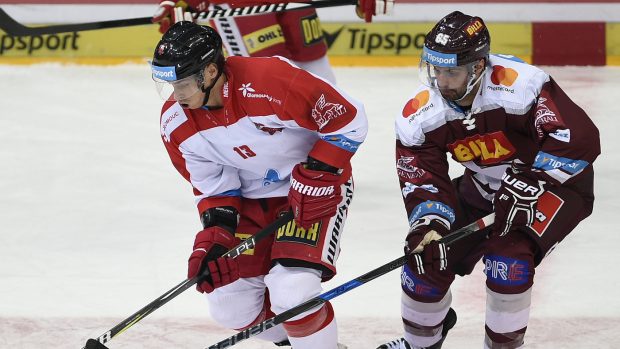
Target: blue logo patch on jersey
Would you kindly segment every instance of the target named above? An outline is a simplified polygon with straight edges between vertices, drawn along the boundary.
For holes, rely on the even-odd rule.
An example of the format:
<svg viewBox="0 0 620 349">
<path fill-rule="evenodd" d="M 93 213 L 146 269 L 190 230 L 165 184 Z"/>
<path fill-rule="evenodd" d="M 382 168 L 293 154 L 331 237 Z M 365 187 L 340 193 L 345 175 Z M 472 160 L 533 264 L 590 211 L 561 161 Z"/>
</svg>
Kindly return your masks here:
<svg viewBox="0 0 620 349">
<path fill-rule="evenodd" d="M 424 216 L 430 214 L 438 215 L 447 219 L 450 223 L 454 223 L 455 219 L 455 215 L 454 210 L 450 207 L 440 202 L 434 201 L 429 200 L 419 204 L 414 208 L 409 218 L 409 224 L 412 225 L 415 221 Z"/>
<path fill-rule="evenodd" d="M 281 181 L 278 170 L 273 169 L 268 169 L 265 174 L 263 181 L 263 186 L 268 186 L 276 182 Z"/>
<path fill-rule="evenodd" d="M 359 147 L 362 142 L 357 142 L 350 139 L 340 134 L 324 136 L 321 139 L 331 144 L 350 152 L 355 153 Z"/>
<path fill-rule="evenodd" d="M 552 155 L 545 152 L 539 151 L 537 155 L 533 164 L 533 168 L 539 169 L 543 171 L 548 171 L 558 169 L 562 170 L 564 172 L 574 175 L 577 173 L 582 171 L 585 167 L 589 165 L 589 162 L 582 160 L 576 160 Z"/>
<path fill-rule="evenodd" d="M 488 280 L 496 284 L 504 286 L 515 286 L 522 285 L 528 282 L 529 276 L 528 262 L 503 256 L 491 255 L 483 257 L 483 259 L 485 266 L 484 272 Z"/>
<path fill-rule="evenodd" d="M 409 294 L 413 294 L 423 296 L 440 296 L 441 294 L 437 288 L 424 282 L 417 278 L 416 274 L 412 272 L 408 265 L 405 264 L 401 271 L 401 286 L 404 292 Z"/>
</svg>

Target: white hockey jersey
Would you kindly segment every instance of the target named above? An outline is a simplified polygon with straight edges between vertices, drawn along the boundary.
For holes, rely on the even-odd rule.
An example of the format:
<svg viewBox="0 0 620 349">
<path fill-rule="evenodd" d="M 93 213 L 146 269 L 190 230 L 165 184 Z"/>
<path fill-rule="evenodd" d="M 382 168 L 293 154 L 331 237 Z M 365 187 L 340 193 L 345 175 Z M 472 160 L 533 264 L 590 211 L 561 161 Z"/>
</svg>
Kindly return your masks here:
<svg viewBox="0 0 620 349">
<path fill-rule="evenodd" d="M 168 102 L 163 105 L 161 117 L 161 136 L 174 166 L 193 187 L 200 213 L 211 207 L 224 205 L 238 207 L 240 198 L 251 198 L 282 197 L 288 194 L 291 170 L 297 164 L 306 160 L 308 155 L 323 162 L 338 168 L 349 167 L 349 161 L 365 138 L 367 131 L 367 121 L 363 105 L 327 82 L 294 66 L 282 58 L 228 57 L 224 70 L 227 80 L 222 87 L 223 107 L 215 110 L 199 109 L 183 109 L 178 103 Z"/>
</svg>

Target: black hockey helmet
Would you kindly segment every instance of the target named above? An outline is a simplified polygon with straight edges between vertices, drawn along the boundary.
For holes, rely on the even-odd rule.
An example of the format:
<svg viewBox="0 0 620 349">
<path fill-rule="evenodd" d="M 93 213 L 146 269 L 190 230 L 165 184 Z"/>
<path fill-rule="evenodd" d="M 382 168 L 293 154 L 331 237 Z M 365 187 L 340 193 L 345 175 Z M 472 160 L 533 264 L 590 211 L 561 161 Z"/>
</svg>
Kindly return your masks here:
<svg viewBox="0 0 620 349">
<path fill-rule="evenodd" d="M 436 66 L 459 66 L 474 62 L 483 58 L 487 58 L 490 50 L 490 34 L 483 20 L 479 17 L 470 16 L 458 11 L 454 11 L 443 18 L 438 22 L 426 36 L 424 46 L 422 59 Z"/>
<path fill-rule="evenodd" d="M 167 30 L 157 45 L 154 52 L 152 63 L 153 78 L 157 80 L 162 80 L 170 82 L 180 80 L 198 73 L 201 75 L 207 64 L 212 63 L 216 64 L 220 73 L 223 68 L 224 60 L 222 49 L 222 40 L 219 34 L 212 28 L 207 26 L 203 26 L 187 21 L 182 21 L 176 23 Z"/>
</svg>

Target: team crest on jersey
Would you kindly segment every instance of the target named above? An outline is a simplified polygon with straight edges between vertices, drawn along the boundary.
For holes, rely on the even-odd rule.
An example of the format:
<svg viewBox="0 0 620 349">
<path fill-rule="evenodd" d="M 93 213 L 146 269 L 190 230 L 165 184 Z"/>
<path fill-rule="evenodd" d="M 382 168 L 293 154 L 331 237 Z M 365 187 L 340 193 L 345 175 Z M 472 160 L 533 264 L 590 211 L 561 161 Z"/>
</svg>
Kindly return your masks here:
<svg viewBox="0 0 620 349">
<path fill-rule="evenodd" d="M 535 122 L 534 122 L 538 137 L 542 139 L 545 133 L 558 129 L 565 129 L 566 127 L 563 121 L 560 117 L 560 114 L 556 106 L 551 99 L 548 99 L 549 96 L 547 91 L 542 91 L 538 100 L 536 107 L 535 118 Z"/>
<path fill-rule="evenodd" d="M 434 106 L 433 104 L 427 105 L 430 98 L 430 94 L 429 90 L 425 90 L 420 92 L 406 103 L 402 111 L 402 115 L 405 119 L 411 116 L 415 117 L 424 112 L 428 110 Z"/>
<path fill-rule="evenodd" d="M 322 94 L 316 102 L 311 114 L 312 117 L 320 128 L 326 125 L 329 121 L 338 117 L 342 115 L 348 111 L 345 106 L 341 104 L 333 103 L 327 101 L 324 94 Z"/>
<path fill-rule="evenodd" d="M 453 155 L 454 159 L 460 162 L 474 161 L 478 160 L 481 165 L 490 165 L 500 163 L 514 155 L 516 151 L 515 147 L 509 141 L 502 131 L 498 131 L 492 133 L 475 135 L 455 142 L 447 146 Z"/>
<path fill-rule="evenodd" d="M 416 166 L 417 164 L 414 156 L 400 156 L 397 162 L 397 172 L 399 177 L 405 181 L 410 180 L 414 180 L 418 182 L 429 177 L 426 171 Z"/>
<path fill-rule="evenodd" d="M 284 226 L 278 229 L 276 233 L 275 242 L 286 242 L 299 243 L 308 245 L 313 246 L 317 246 L 319 239 L 319 235 L 321 227 L 321 222 L 314 223 L 310 228 L 306 229 L 297 226 L 294 220 Z"/>
</svg>

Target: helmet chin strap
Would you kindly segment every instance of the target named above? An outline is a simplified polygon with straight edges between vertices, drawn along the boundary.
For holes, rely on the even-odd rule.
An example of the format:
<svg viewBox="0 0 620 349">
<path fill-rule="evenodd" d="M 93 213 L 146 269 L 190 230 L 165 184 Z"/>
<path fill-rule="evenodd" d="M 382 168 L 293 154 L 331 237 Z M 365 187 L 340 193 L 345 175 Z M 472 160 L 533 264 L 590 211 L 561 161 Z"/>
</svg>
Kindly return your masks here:
<svg viewBox="0 0 620 349">
<path fill-rule="evenodd" d="M 208 102 L 211 92 L 214 86 L 220 77 L 222 73 L 222 69 L 218 69 L 218 73 L 217 74 L 209 86 L 205 87 L 204 86 L 204 69 L 201 75 L 201 79 L 203 82 L 200 87 L 202 92 L 206 94 L 205 95 L 203 102 L 203 108 L 206 107 L 209 109 L 218 109 L 222 106 L 208 107 L 206 105 Z"/>
<path fill-rule="evenodd" d="M 481 79 L 485 74 L 485 70 L 482 70 L 482 71 L 476 79 L 476 73 L 472 73 L 467 85 L 467 87 L 465 91 L 461 97 L 453 101 L 456 102 L 460 101 L 469 95 L 472 91 L 474 87 Z"/>
</svg>

